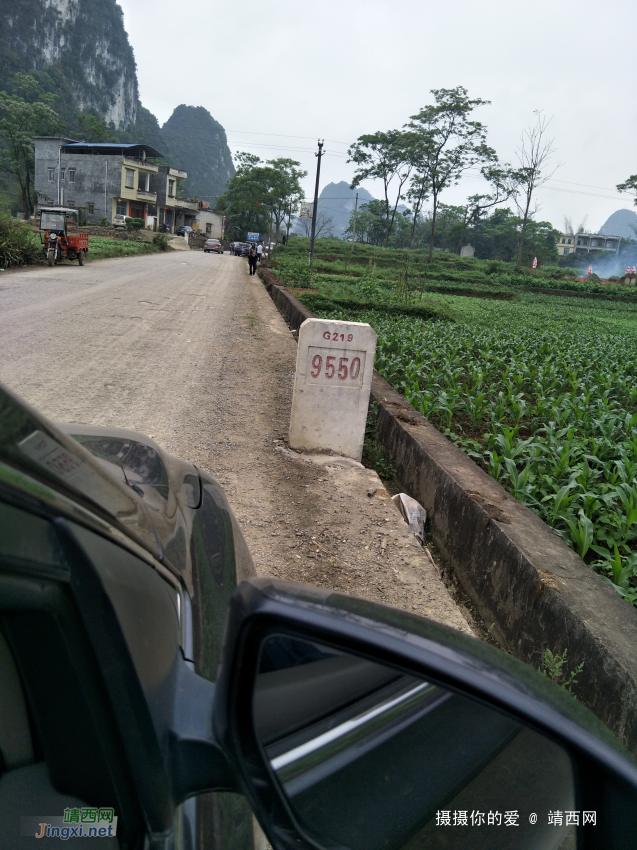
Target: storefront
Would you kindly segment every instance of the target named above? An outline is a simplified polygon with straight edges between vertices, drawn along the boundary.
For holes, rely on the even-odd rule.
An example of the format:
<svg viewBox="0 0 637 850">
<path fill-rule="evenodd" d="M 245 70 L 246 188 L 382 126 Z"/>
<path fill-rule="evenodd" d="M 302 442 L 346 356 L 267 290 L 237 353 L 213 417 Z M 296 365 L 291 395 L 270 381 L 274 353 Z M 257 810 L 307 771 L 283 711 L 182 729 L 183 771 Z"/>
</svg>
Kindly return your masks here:
<svg viewBox="0 0 637 850">
<path fill-rule="evenodd" d="M 124 199 L 117 199 L 116 208 L 116 214 L 124 215 L 128 217 L 145 219 L 147 212 L 147 205 L 144 203 L 133 201 L 128 201 Z M 148 214 L 154 214 L 149 212 Z"/>
</svg>

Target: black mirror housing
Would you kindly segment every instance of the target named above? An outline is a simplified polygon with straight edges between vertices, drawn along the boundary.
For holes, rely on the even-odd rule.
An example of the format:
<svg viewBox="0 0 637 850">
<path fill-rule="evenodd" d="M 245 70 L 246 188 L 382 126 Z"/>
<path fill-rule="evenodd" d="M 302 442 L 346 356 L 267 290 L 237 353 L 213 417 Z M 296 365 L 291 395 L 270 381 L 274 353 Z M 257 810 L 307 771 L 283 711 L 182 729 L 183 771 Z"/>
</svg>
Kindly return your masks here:
<svg viewBox="0 0 637 850">
<path fill-rule="evenodd" d="M 298 823 L 257 737 L 253 713 L 253 700 L 260 648 L 268 635 L 286 635 L 294 639 L 318 643 L 420 677 L 505 714 L 565 749 L 573 762 L 578 792 L 578 809 L 597 811 L 597 826 L 578 830 L 578 847 L 627 848 L 637 846 L 637 767 L 628 753 L 609 731 L 568 693 L 524 664 L 474 639 L 414 615 L 336 593 L 269 579 L 256 579 L 242 584 L 235 593 L 228 616 L 223 655 L 214 703 L 213 736 L 234 770 L 241 787 L 274 848 L 316 847 L 316 840 Z"/>
</svg>

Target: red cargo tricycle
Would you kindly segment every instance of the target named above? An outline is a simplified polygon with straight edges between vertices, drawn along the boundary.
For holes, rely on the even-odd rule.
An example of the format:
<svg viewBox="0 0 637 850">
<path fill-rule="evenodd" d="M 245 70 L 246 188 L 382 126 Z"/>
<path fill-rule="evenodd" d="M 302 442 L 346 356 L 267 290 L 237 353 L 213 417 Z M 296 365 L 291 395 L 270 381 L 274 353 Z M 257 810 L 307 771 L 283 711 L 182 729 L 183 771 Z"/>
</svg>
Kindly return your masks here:
<svg viewBox="0 0 637 850">
<path fill-rule="evenodd" d="M 49 266 L 59 263 L 64 259 L 78 260 L 80 267 L 84 264 L 85 257 L 88 250 L 88 234 L 79 231 L 78 222 L 78 210 L 62 207 L 41 207 L 38 212 L 39 218 L 39 228 L 45 252 Z"/>
</svg>

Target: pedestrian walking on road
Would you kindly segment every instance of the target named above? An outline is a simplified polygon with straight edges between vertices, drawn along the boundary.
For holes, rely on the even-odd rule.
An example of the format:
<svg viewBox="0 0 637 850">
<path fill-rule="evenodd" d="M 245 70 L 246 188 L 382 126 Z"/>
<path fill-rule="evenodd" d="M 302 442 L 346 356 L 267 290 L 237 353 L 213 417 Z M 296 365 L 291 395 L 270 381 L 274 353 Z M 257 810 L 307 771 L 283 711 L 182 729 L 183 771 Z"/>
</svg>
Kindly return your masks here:
<svg viewBox="0 0 637 850">
<path fill-rule="evenodd" d="M 257 246 L 256 250 L 257 254 L 257 261 L 260 263 L 262 260 L 263 250 L 263 246 L 260 242 Z"/>
<path fill-rule="evenodd" d="M 248 258 L 249 262 L 249 271 L 250 275 L 256 274 L 257 260 L 257 252 L 254 243 L 250 247 Z"/>
</svg>

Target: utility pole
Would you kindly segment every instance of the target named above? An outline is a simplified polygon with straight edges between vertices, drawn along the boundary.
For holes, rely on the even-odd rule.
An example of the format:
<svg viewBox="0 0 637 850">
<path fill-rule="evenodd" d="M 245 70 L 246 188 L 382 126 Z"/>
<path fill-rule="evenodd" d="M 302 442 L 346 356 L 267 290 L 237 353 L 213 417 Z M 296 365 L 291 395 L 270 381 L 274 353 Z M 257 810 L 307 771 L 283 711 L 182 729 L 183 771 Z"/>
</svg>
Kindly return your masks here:
<svg viewBox="0 0 637 850">
<path fill-rule="evenodd" d="M 316 223 L 319 187 L 321 158 L 324 154 L 323 149 L 324 140 L 318 140 L 318 146 L 319 150 L 315 155 L 317 158 L 317 167 L 315 188 L 312 221 L 312 226 L 310 244 L 309 259 L 310 273 L 312 269 L 313 251 L 314 246 Z"/>
<path fill-rule="evenodd" d="M 289 242 L 289 240 L 291 221 L 292 200 L 290 200 L 288 212 L 288 221 L 287 225 L 286 242 L 286 246 Z"/>
<path fill-rule="evenodd" d="M 107 219 L 107 223 L 111 217 L 108 212 L 107 207 L 107 195 L 108 173 L 108 160 L 105 160 L 105 172 L 104 195 L 104 215 Z"/>
<path fill-rule="evenodd" d="M 270 207 L 270 219 L 269 223 L 268 240 L 268 257 L 270 256 L 271 250 L 271 241 L 272 219 L 272 207 Z"/>
<path fill-rule="evenodd" d="M 57 190 L 58 200 L 57 202 L 59 207 L 61 204 L 61 186 L 60 182 L 61 178 L 61 145 L 60 143 L 58 154 L 58 171 Z"/>
<path fill-rule="evenodd" d="M 357 191 L 356 196 L 354 215 L 353 225 L 352 246 L 352 252 L 353 254 L 356 232 L 356 221 L 357 215 L 358 195 Z"/>
</svg>

